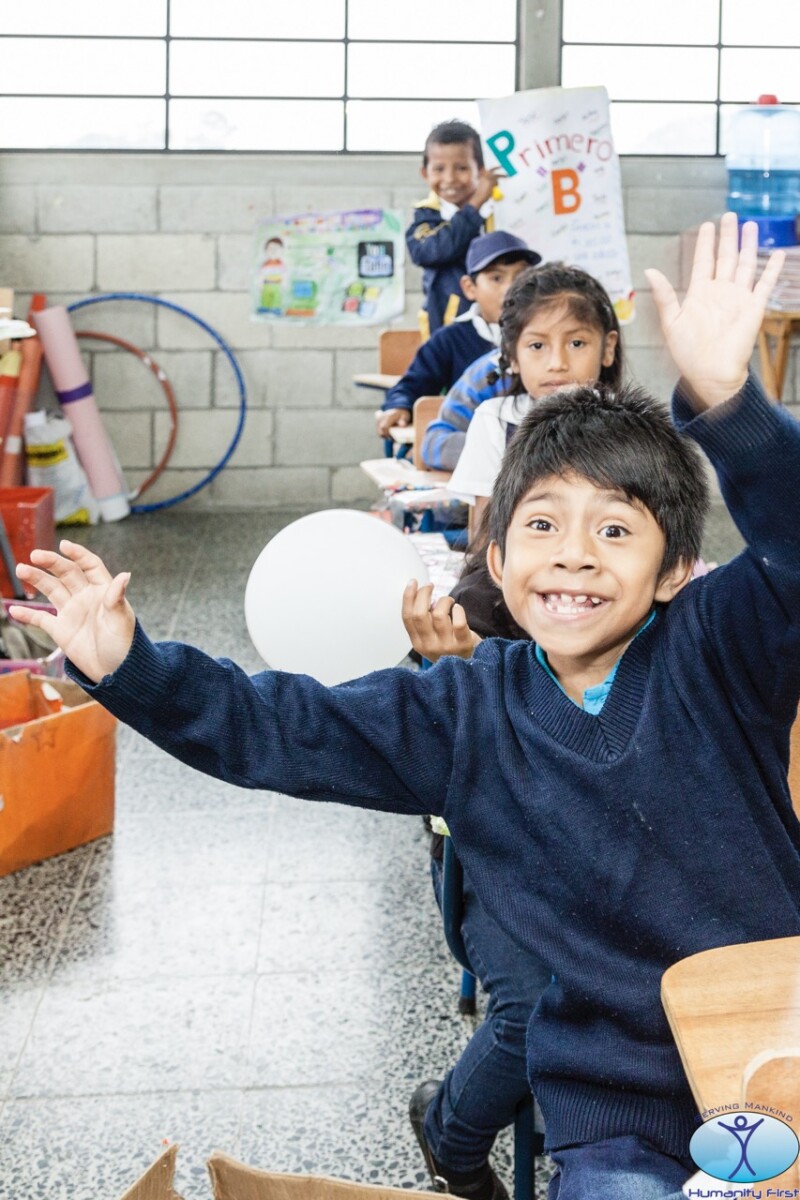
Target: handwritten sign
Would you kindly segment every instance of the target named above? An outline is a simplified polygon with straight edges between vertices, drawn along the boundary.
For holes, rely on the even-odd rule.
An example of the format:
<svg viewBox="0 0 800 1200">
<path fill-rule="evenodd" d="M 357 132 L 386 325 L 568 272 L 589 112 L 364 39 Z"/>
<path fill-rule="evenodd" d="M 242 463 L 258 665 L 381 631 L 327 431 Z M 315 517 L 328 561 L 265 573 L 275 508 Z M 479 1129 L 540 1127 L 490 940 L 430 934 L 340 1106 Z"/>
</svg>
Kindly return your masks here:
<svg viewBox="0 0 800 1200">
<path fill-rule="evenodd" d="M 255 233 L 252 280 L 252 315 L 257 319 L 296 324 L 329 324 L 366 325 L 382 323 L 404 311 L 404 257 L 403 214 L 399 210 L 361 209 L 356 210 L 276 216 L 259 223 Z"/>
<path fill-rule="evenodd" d="M 611 136 L 608 95 L 603 87 L 538 89 L 478 102 L 488 166 L 498 166 L 507 177 L 499 182 L 503 198 L 495 202 L 496 225 L 523 238 L 546 261 L 563 261 L 582 268 L 601 281 L 609 294 L 621 324 L 634 320 L 635 302 L 625 235 L 619 160 Z"/>
</svg>

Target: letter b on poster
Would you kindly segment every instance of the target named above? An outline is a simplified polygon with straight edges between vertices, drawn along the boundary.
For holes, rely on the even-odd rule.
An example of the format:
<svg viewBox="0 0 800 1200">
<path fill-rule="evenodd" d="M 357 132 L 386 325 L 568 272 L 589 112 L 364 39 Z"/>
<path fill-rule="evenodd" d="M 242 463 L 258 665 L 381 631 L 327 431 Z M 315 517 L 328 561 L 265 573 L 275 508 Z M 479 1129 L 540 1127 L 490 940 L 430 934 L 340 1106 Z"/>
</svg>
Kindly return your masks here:
<svg viewBox="0 0 800 1200">
<path fill-rule="evenodd" d="M 633 320 L 635 306 L 625 234 L 619 162 L 611 136 L 608 95 L 604 88 L 549 88 L 522 92 L 506 97 L 479 101 L 483 138 L 487 151 L 487 166 L 496 166 L 507 176 L 499 182 L 503 197 L 495 203 L 496 225 L 524 239 L 546 261 L 562 261 L 580 267 L 597 277 L 607 289 L 621 324 Z"/>
</svg>

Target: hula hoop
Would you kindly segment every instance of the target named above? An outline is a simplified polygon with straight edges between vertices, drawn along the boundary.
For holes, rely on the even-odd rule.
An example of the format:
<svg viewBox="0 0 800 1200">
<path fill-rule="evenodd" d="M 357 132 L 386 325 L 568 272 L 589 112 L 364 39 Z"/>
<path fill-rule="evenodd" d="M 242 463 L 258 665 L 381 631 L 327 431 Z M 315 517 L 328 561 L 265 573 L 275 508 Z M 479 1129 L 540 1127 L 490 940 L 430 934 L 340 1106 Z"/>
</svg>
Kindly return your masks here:
<svg viewBox="0 0 800 1200">
<path fill-rule="evenodd" d="M 153 295 L 138 293 L 114 292 L 86 298 L 67 305 L 67 312 L 74 312 L 85 307 L 109 301 L 135 301 L 153 304 L 178 313 L 201 327 L 217 344 L 231 365 L 238 388 L 240 405 L 238 422 L 230 444 L 216 465 L 194 486 L 177 495 L 166 500 L 147 505 L 135 505 L 130 508 L 132 513 L 145 513 L 172 506 L 192 496 L 206 486 L 220 473 L 231 457 L 240 439 L 244 426 L 247 407 L 246 388 L 240 367 L 231 349 L 218 332 L 198 316 L 182 306 Z"/>
</svg>

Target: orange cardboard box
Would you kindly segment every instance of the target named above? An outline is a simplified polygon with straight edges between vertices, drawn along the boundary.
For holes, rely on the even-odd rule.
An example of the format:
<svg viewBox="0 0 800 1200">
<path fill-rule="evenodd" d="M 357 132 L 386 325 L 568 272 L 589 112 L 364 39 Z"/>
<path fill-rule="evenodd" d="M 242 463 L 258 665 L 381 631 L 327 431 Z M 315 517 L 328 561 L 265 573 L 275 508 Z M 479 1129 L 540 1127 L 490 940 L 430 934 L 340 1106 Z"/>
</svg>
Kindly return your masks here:
<svg viewBox="0 0 800 1200">
<path fill-rule="evenodd" d="M 0 877 L 110 833 L 113 829 L 116 719 L 72 681 L 46 678 L 23 670 L 0 675 Z"/>
</svg>

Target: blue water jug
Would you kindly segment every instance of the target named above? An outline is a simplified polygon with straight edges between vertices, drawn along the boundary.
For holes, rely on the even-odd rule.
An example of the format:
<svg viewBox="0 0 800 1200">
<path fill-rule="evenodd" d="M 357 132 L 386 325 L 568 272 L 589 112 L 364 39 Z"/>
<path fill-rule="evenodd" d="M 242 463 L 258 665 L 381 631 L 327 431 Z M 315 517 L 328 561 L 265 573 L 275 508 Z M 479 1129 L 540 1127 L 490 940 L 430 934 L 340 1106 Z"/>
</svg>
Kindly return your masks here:
<svg viewBox="0 0 800 1200">
<path fill-rule="evenodd" d="M 737 213 L 741 221 L 755 220 L 759 228 L 759 245 L 765 247 L 797 245 L 797 215 L 800 210 L 800 110 L 780 104 L 774 95 L 761 95 L 756 103 L 743 108 L 732 116 L 726 165 L 728 174 L 728 207 Z"/>
</svg>

